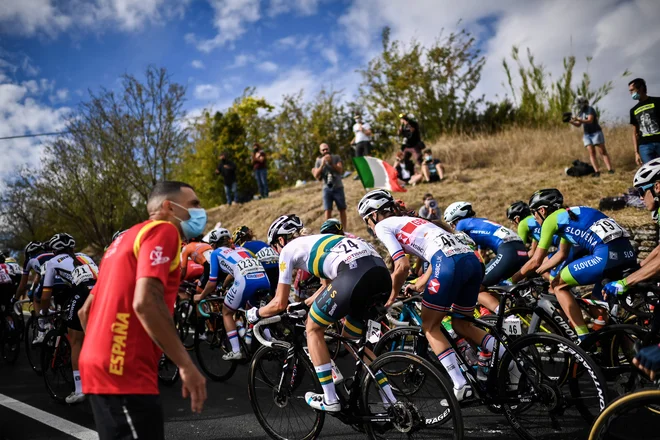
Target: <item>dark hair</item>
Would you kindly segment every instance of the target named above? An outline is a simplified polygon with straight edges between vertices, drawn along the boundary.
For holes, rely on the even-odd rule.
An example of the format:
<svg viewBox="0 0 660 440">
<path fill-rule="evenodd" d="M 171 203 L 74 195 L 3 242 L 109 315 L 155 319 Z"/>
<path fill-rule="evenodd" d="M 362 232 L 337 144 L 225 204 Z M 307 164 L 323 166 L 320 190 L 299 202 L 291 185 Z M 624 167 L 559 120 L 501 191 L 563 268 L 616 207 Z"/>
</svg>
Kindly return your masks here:
<svg viewBox="0 0 660 440">
<path fill-rule="evenodd" d="M 404 160 L 409 160 L 412 156 L 412 152 L 410 151 L 405 151 L 403 156 Z"/>
<path fill-rule="evenodd" d="M 432 150 L 429 148 L 428 148 L 424 150 L 423 153 L 424 154 L 432 154 Z"/>
<path fill-rule="evenodd" d="M 423 200 L 425 200 L 429 198 L 433 198 L 433 195 L 430 193 L 426 193 L 423 198 Z"/>
<path fill-rule="evenodd" d="M 260 144 L 257 142 L 256 141 L 253 145 L 253 149 L 254 147 L 261 148 Z"/>
<path fill-rule="evenodd" d="M 628 83 L 629 86 L 632 85 L 639 91 L 644 91 L 642 92 L 646 93 L 647 89 L 646 83 L 644 79 L 640 78 L 636 78 L 634 79 Z"/>
<path fill-rule="evenodd" d="M 149 195 L 148 200 L 149 201 L 159 197 L 165 197 L 177 194 L 184 188 L 189 188 L 195 190 L 192 186 L 186 183 L 178 181 L 163 181 L 157 183 L 152 189 Z"/>
</svg>

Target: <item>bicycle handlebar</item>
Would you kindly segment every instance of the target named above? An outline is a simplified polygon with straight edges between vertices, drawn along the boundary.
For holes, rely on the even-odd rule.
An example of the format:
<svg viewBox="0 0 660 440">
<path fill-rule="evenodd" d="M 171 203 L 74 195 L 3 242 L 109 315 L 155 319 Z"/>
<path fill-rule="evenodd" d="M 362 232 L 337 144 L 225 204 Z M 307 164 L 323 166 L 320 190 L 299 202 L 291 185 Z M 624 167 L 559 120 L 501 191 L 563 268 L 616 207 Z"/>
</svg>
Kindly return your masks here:
<svg viewBox="0 0 660 440">
<path fill-rule="evenodd" d="M 300 319 L 305 317 L 307 313 L 305 310 L 297 310 L 290 313 L 287 312 L 281 315 L 278 315 L 262 319 L 253 327 L 253 336 L 263 345 L 270 348 L 275 348 L 287 350 L 291 347 L 291 343 L 284 341 L 280 341 L 273 338 L 270 342 L 264 338 L 261 333 L 261 327 L 273 324 L 281 321 L 285 318 L 294 319 Z"/>
<path fill-rule="evenodd" d="M 408 322 L 400 321 L 394 318 L 391 314 L 391 310 L 401 307 L 405 304 L 410 302 L 417 301 L 422 301 L 422 294 L 418 294 L 409 297 L 401 299 L 393 303 L 388 309 L 387 307 L 386 318 L 390 324 L 394 327 L 399 327 L 408 325 Z"/>
<path fill-rule="evenodd" d="M 24 300 L 16 301 L 14 304 L 14 313 L 17 315 L 21 315 L 22 313 L 22 305 L 30 302 L 30 299 L 26 299 Z"/>
</svg>

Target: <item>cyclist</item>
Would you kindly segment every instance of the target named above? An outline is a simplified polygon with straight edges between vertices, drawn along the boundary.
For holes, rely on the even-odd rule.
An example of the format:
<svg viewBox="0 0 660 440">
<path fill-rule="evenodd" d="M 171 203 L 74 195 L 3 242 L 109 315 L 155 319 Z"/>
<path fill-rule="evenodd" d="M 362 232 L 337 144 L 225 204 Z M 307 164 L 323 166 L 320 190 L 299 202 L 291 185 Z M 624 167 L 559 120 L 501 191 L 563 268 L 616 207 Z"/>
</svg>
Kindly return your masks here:
<svg viewBox="0 0 660 440">
<path fill-rule="evenodd" d="M 615 274 L 636 264 L 636 255 L 628 239 L 628 233 L 612 219 L 596 209 L 582 206 L 567 208 L 563 207 L 564 197 L 558 189 L 543 189 L 536 192 L 530 199 L 529 206 L 536 219 L 542 227 L 540 240 L 534 255 L 513 278 L 514 283 L 538 270 L 544 270 L 543 262 L 548 253 L 554 235 L 559 235 L 563 242 L 583 248 L 586 255 L 571 262 L 561 270 L 559 276 L 553 279 L 551 285 L 563 310 L 568 316 L 579 338 L 584 339 L 589 332 L 575 298 L 570 291 L 571 286 L 595 284 L 592 296 L 600 300 L 601 280 L 613 273 Z"/>
<path fill-rule="evenodd" d="M 14 285 L 14 292 L 15 292 L 20 282 L 21 277 L 22 273 L 22 269 L 15 258 L 9 255 L 5 255 L 5 263 L 7 267 L 9 275 L 12 280 L 12 284 Z"/>
<path fill-rule="evenodd" d="M 640 196 L 643 200 L 647 210 L 656 212 L 660 211 L 660 159 L 655 159 L 641 166 L 636 173 L 633 180 L 633 185 L 637 190 Z M 603 289 L 604 295 L 611 295 L 622 294 L 631 286 L 657 276 L 660 272 L 660 246 L 657 246 L 641 263 L 641 268 L 635 272 L 623 279 L 606 284 Z"/>
<path fill-rule="evenodd" d="M 181 280 L 185 280 L 188 272 L 188 266 L 189 260 L 196 264 L 203 266 L 203 274 L 200 280 L 200 285 L 204 286 L 208 280 L 210 269 L 210 259 L 213 249 L 209 244 L 202 241 L 203 236 L 199 236 L 192 239 L 184 247 L 181 254 Z"/>
<path fill-rule="evenodd" d="M 655 380 L 657 373 L 660 373 L 660 345 L 655 345 L 641 349 L 633 360 L 633 364 L 646 373 L 653 380 Z"/>
<path fill-rule="evenodd" d="M 199 301 L 215 291 L 220 273 L 223 272 L 227 274 L 223 286 L 227 289 L 222 309 L 224 326 L 233 351 L 223 355 L 223 360 L 230 361 L 243 359 L 244 355 L 240 348 L 236 323 L 233 317 L 236 311 L 250 301 L 259 290 L 270 290 L 268 278 L 262 265 L 249 250 L 241 247 L 235 247 L 232 241 L 230 232 L 224 228 L 220 228 L 213 231 L 209 237 L 209 242 L 214 249 L 211 255 L 210 272 L 209 279 L 202 293 L 195 295 L 195 302 Z"/>
<path fill-rule="evenodd" d="M 489 310 L 496 313 L 499 311 L 499 300 L 487 292 L 487 287 L 496 285 L 508 279 L 522 267 L 528 259 L 527 249 L 519 236 L 513 231 L 499 224 L 483 218 L 478 218 L 472 208 L 471 203 L 462 201 L 453 203 L 447 207 L 444 213 L 444 220 L 459 232 L 464 232 L 477 244 L 480 249 L 488 249 L 497 255 L 487 264 L 478 297 L 478 302 Z"/>
<path fill-rule="evenodd" d="M 269 245 L 262 241 L 256 240 L 254 234 L 250 228 L 244 225 L 236 229 L 233 236 L 234 245 L 243 247 L 253 253 L 260 262 L 264 268 L 268 277 L 270 285 L 270 293 L 274 296 L 279 274 L 278 261 L 278 257 L 274 250 Z"/>
<path fill-rule="evenodd" d="M 327 234 L 342 235 L 348 238 L 359 238 L 353 234 L 346 232 L 343 227 L 341 221 L 335 218 L 331 218 L 323 222 L 320 228 L 320 234 Z"/>
<path fill-rule="evenodd" d="M 406 253 L 429 261 L 430 266 L 411 288 L 423 293 L 422 310 L 422 328 L 433 351 L 447 371 L 454 385 L 454 393 L 459 401 L 472 397 L 473 391 L 460 370 L 455 353 L 440 329 L 442 321 L 450 310 L 470 316 L 473 312 L 484 273 L 483 266 L 471 248 L 446 231 L 427 220 L 403 215 L 389 192 L 379 189 L 366 193 L 358 205 L 358 212 L 371 232 L 385 245 L 393 261 L 392 288 L 387 306 L 394 302 L 408 274 L 410 264 Z M 468 338 L 488 351 L 492 351 L 495 341 L 483 331 L 460 319 L 452 319 L 452 326 L 457 333 Z M 500 347 L 500 356 L 505 348 Z"/>
<path fill-rule="evenodd" d="M 61 296 L 55 299 L 62 304 L 67 304 L 68 310 L 65 318 L 68 331 L 68 338 L 71 345 L 71 360 L 75 390 L 64 400 L 69 404 L 79 403 L 86 398 L 82 391 L 82 383 L 79 371 L 79 358 L 83 343 L 84 337 L 83 329 L 78 316 L 78 312 L 82 307 L 96 281 L 98 273 L 98 267 L 90 257 L 82 253 L 74 253 L 75 241 L 73 237 L 66 233 L 57 233 L 49 240 L 48 245 L 55 255 L 46 265 L 43 286 L 43 296 L 44 306 L 41 310 L 41 317 L 46 314 L 52 293 L 56 275 L 67 284 L 67 299 Z"/>
<path fill-rule="evenodd" d="M 6 262 L 6 257 L 4 253 L 0 251 L 0 306 L 5 308 L 5 313 L 10 314 L 11 312 L 9 309 L 13 303 L 12 299 L 14 295 L 14 285 L 10 273 L 10 269 Z M 0 310 L 0 317 L 2 314 Z"/>
<path fill-rule="evenodd" d="M 389 273 L 383 260 L 366 242 L 337 235 L 324 234 L 301 236 L 303 222 L 295 215 L 282 215 L 272 223 L 268 231 L 268 242 L 279 254 L 280 275 L 276 295 L 265 307 L 249 309 L 248 316 L 249 322 L 256 323 L 260 319 L 278 314 L 286 309 L 294 270 L 302 269 L 322 279 L 323 283 L 316 293 L 304 302 L 311 309 L 306 323 L 307 341 L 310 355 L 324 394 L 306 393 L 305 398 L 309 406 L 317 410 L 337 412 L 342 409 L 337 395 L 331 373 L 332 366 L 329 352 L 324 337 L 324 331 L 330 325 L 345 317 L 345 331 L 349 337 L 359 338 L 362 334 L 367 311 L 375 306 L 384 304 L 391 287 Z M 396 401 L 386 378 L 380 371 L 376 373 L 380 389 L 392 403 Z"/>
</svg>

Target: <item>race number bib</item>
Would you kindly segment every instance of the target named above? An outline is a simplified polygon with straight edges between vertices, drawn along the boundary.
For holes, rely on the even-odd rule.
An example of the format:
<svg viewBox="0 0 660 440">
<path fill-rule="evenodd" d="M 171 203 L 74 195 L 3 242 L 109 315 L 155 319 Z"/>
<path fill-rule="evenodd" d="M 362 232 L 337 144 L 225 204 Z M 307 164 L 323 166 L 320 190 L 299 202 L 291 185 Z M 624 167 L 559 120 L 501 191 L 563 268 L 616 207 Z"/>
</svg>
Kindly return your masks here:
<svg viewBox="0 0 660 440">
<path fill-rule="evenodd" d="M 367 245 L 358 241 L 359 240 L 345 238 L 331 248 L 330 252 L 341 254 L 341 261 L 348 263 L 364 257 L 369 256 L 371 252 Z"/>
<path fill-rule="evenodd" d="M 472 251 L 468 246 L 461 242 L 458 238 L 453 235 L 445 234 L 438 234 L 433 240 L 446 257 L 452 257 L 450 256 L 466 253 L 471 253 Z"/>
<path fill-rule="evenodd" d="M 493 235 L 501 240 L 505 243 L 513 241 L 521 241 L 520 237 L 517 234 L 511 230 L 505 227 L 500 227 Z"/>
<path fill-rule="evenodd" d="M 629 233 L 611 218 L 606 218 L 596 221 L 589 229 L 594 233 L 601 239 L 603 243 L 607 243 L 621 237 L 629 238 Z"/>
<path fill-rule="evenodd" d="M 10 282 L 12 281 L 8 273 L 3 270 L 1 271 L 0 272 L 0 284 L 12 283 Z"/>
<path fill-rule="evenodd" d="M 40 265 L 39 270 L 41 277 L 44 277 L 46 273 L 46 264 L 48 263 L 43 263 L 45 264 Z"/>
<path fill-rule="evenodd" d="M 211 257 L 213 250 L 210 249 L 204 252 L 203 251 L 203 255 L 207 263 L 208 261 L 209 265 L 211 261 Z"/>
<path fill-rule="evenodd" d="M 257 259 L 264 264 L 277 264 L 279 261 L 279 257 L 271 247 L 267 246 L 258 251 L 256 254 Z"/>
<path fill-rule="evenodd" d="M 71 273 L 71 280 L 72 284 L 76 286 L 92 281 L 96 280 L 96 274 L 89 265 L 84 265 L 75 267 Z"/>
<path fill-rule="evenodd" d="M 241 275 L 245 276 L 252 273 L 259 272 L 263 271 L 263 267 L 257 259 L 253 258 L 249 258 L 238 261 L 237 267 Z"/>
</svg>

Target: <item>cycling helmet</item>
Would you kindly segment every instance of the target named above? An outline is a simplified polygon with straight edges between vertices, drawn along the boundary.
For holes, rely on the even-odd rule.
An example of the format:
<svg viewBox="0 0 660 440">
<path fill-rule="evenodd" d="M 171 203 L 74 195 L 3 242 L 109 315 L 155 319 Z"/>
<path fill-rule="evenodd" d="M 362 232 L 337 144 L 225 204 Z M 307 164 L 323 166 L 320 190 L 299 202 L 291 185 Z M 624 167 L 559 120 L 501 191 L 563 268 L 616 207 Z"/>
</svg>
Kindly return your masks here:
<svg viewBox="0 0 660 440">
<path fill-rule="evenodd" d="M 325 234 L 330 234 L 343 235 L 343 226 L 340 221 L 334 218 L 332 218 L 327 220 L 322 224 L 320 229 L 320 233 Z"/>
<path fill-rule="evenodd" d="M 128 230 L 119 230 L 114 233 L 112 237 L 111 242 L 113 242 Z"/>
<path fill-rule="evenodd" d="M 267 235 L 268 244 L 274 244 L 279 236 L 287 236 L 303 229 L 304 226 L 302 221 L 295 213 L 290 215 L 283 215 L 276 219 L 269 227 Z"/>
<path fill-rule="evenodd" d="M 73 249 L 75 246 L 75 240 L 70 234 L 64 233 L 58 233 L 53 236 L 48 242 L 48 246 L 52 251 L 56 252 L 69 249 Z"/>
<path fill-rule="evenodd" d="M 575 104 L 576 106 L 581 107 L 589 105 L 588 99 L 586 97 L 582 96 L 577 96 L 575 99 Z"/>
<path fill-rule="evenodd" d="M 26 255 L 32 255 L 38 252 L 44 251 L 45 247 L 43 243 L 35 241 L 30 241 L 26 246 L 24 251 Z"/>
<path fill-rule="evenodd" d="M 209 236 L 209 244 L 218 244 L 226 240 L 230 240 L 231 236 L 230 232 L 224 228 L 219 228 L 212 231 Z"/>
<path fill-rule="evenodd" d="M 233 240 L 236 245 L 239 245 L 246 241 L 251 236 L 249 227 L 244 225 L 236 229 L 233 234 Z"/>
<path fill-rule="evenodd" d="M 554 188 L 549 189 L 543 189 L 536 191 L 530 199 L 529 206 L 531 210 L 537 210 L 542 207 L 550 208 L 551 212 L 562 207 L 564 202 L 563 196 L 559 190 Z"/>
<path fill-rule="evenodd" d="M 531 215 L 531 211 L 527 203 L 521 201 L 517 201 L 512 203 L 507 210 L 506 215 L 509 220 L 513 221 L 515 217 L 519 217 L 522 219 L 527 217 Z"/>
<path fill-rule="evenodd" d="M 636 173 L 633 180 L 633 186 L 638 188 L 644 186 L 650 185 L 660 180 L 660 158 L 658 158 L 650 161 L 641 166 Z"/>
<path fill-rule="evenodd" d="M 391 194 L 387 191 L 382 189 L 376 189 L 369 192 L 362 198 L 358 204 L 358 214 L 366 221 L 365 217 L 374 212 L 386 210 L 391 210 L 395 205 L 395 201 Z"/>
<path fill-rule="evenodd" d="M 446 209 L 443 216 L 444 220 L 449 223 L 453 223 L 461 219 L 471 217 L 475 215 L 471 203 L 467 202 L 459 201 L 461 202 L 455 202 L 449 205 Z"/>
</svg>

